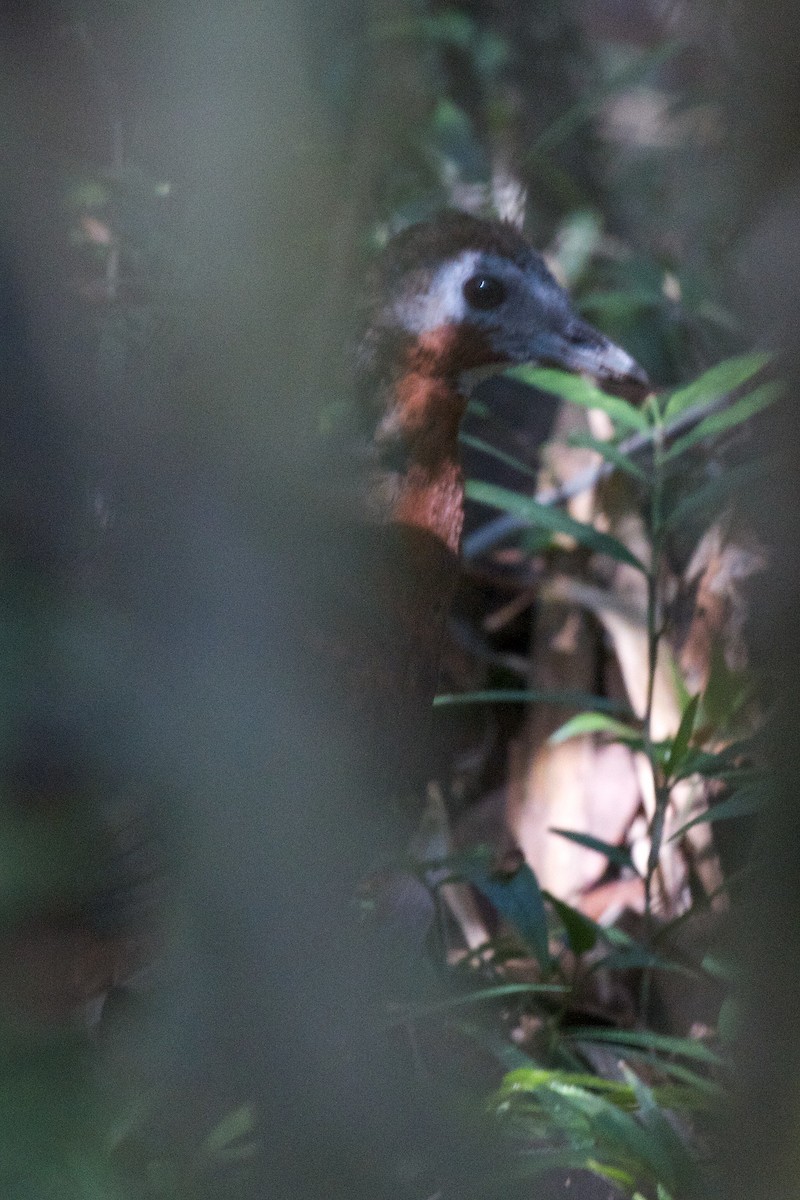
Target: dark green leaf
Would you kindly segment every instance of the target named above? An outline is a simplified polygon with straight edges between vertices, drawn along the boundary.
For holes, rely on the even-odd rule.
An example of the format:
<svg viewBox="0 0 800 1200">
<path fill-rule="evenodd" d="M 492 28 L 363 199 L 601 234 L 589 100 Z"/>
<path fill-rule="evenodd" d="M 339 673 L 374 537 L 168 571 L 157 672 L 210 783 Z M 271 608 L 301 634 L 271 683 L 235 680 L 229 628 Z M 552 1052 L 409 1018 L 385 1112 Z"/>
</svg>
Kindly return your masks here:
<svg viewBox="0 0 800 1200">
<path fill-rule="evenodd" d="M 596 552 L 636 568 L 646 574 L 648 569 L 621 541 L 607 534 L 599 532 L 592 526 L 575 520 L 559 509 L 545 505 L 531 498 L 495 485 L 471 480 L 466 483 L 466 495 L 471 499 L 513 514 L 533 526 L 567 535 Z"/>
<path fill-rule="evenodd" d="M 590 711 L 578 715 L 570 719 L 557 729 L 549 738 L 550 744 L 559 744 L 571 738 L 589 733 L 607 733 L 615 740 L 635 748 L 642 748 L 643 738 L 641 732 L 633 727 L 602 713 Z"/>
<path fill-rule="evenodd" d="M 580 956 L 593 948 L 596 944 L 601 931 L 597 924 L 589 919 L 581 912 L 545 891 L 544 894 L 553 908 L 564 928 L 570 948 L 576 955 Z"/>
<path fill-rule="evenodd" d="M 601 854 L 611 862 L 620 867 L 630 869 L 638 874 L 628 849 L 624 847 L 613 845 L 587 834 L 551 827 L 548 831 Z"/>
<path fill-rule="evenodd" d="M 724 779 L 731 776 L 741 782 L 755 780 L 762 777 L 761 768 L 751 768 L 741 765 L 741 758 L 753 752 L 752 739 L 746 738 L 731 743 L 718 752 L 710 752 L 699 750 L 689 750 L 675 779 L 682 779 L 694 774 L 699 774 L 705 777 Z"/>
<path fill-rule="evenodd" d="M 648 483 L 649 478 L 645 471 L 629 456 L 623 453 L 614 443 L 595 438 L 591 434 L 577 433 L 570 435 L 568 441 L 571 446 L 593 450 L 622 471 L 632 476 L 641 482 Z"/>
<path fill-rule="evenodd" d="M 462 431 L 459 435 L 459 440 L 463 444 L 489 456 L 534 479 L 538 477 L 538 470 L 524 463 L 515 457 L 495 447 L 481 439 Z"/>
<path fill-rule="evenodd" d="M 651 1090 L 626 1065 L 622 1064 L 623 1074 L 635 1092 L 639 1107 L 639 1120 L 650 1134 L 654 1155 L 651 1161 L 659 1178 L 669 1180 L 672 1185 L 680 1180 L 688 1180 L 696 1175 L 693 1162 L 686 1146 L 659 1107 Z"/>
<path fill-rule="evenodd" d="M 522 366 L 512 368 L 506 373 L 510 377 L 588 409 L 597 409 L 606 413 L 615 424 L 641 433 L 650 427 L 646 414 L 621 398 L 608 395 L 586 378 L 552 368 L 537 366 Z"/>
<path fill-rule="evenodd" d="M 394 1006 L 388 1021 L 389 1026 L 394 1026 L 435 1015 L 439 1013 L 492 1000 L 506 999 L 523 995 L 547 993 L 562 993 L 568 990 L 565 986 L 556 984 L 509 983 L 446 997 L 440 1000 L 417 1004 L 399 1005 Z"/>
<path fill-rule="evenodd" d="M 717 735 L 724 734 L 736 717 L 753 694 L 754 680 L 751 672 L 731 667 L 727 662 L 723 644 L 715 639 L 711 649 L 708 680 L 702 696 L 698 725 L 710 726 Z"/>
<path fill-rule="evenodd" d="M 697 404 L 710 403 L 740 386 L 766 366 L 771 356 L 765 353 L 751 353 L 726 360 L 714 366 L 688 385 L 673 392 L 667 400 L 664 410 L 664 419 L 668 422 L 687 409 Z"/>
<path fill-rule="evenodd" d="M 609 712 L 627 711 L 625 705 L 607 698 L 577 691 L 566 690 L 562 691 L 519 689 L 501 689 L 466 693 L 442 694 L 435 697 L 433 703 L 435 707 L 453 705 L 483 703 L 526 703 L 549 704 L 568 707 L 578 707 L 589 706 Z"/>
<path fill-rule="evenodd" d="M 721 1040 L 729 1045 L 738 1040 L 744 1032 L 744 1024 L 741 1000 L 737 996 L 729 995 L 723 1001 L 720 1010 L 717 1023 L 717 1029 Z"/>
<path fill-rule="evenodd" d="M 724 1089 L 717 1083 L 700 1075 L 683 1064 L 661 1058 L 657 1065 L 660 1072 L 667 1076 L 681 1081 L 705 1099 L 719 1102 L 725 1099 Z M 625 1059 L 634 1062 L 645 1062 L 653 1067 L 653 1057 L 650 1052 L 627 1046 L 624 1051 Z"/>
<path fill-rule="evenodd" d="M 502 1067 L 507 1071 L 527 1068 L 533 1065 L 533 1060 L 513 1043 L 509 1041 L 499 1029 L 493 1028 L 487 1023 L 476 1024 L 460 1019 L 457 1024 L 457 1028 L 467 1037 L 475 1041 L 495 1057 Z"/>
<path fill-rule="evenodd" d="M 245 1104 L 226 1115 L 208 1135 L 204 1144 L 204 1150 L 210 1154 L 216 1154 L 228 1147 L 235 1141 L 251 1135 L 255 1129 L 255 1121 L 252 1106 Z"/>
<path fill-rule="evenodd" d="M 467 406 L 467 413 L 489 420 L 492 418 L 493 414 L 491 409 L 484 401 L 480 400 L 473 394 L 469 399 Z"/>
<path fill-rule="evenodd" d="M 665 765 L 665 773 L 668 779 L 672 778 L 680 768 L 686 757 L 694 729 L 700 698 L 699 694 L 689 700 L 683 711 L 678 730 L 672 742 Z"/>
<path fill-rule="evenodd" d="M 707 1065 L 721 1067 L 723 1063 L 719 1056 L 712 1051 L 704 1044 L 694 1039 L 684 1038 L 647 1031 L 614 1029 L 598 1027 L 570 1029 L 565 1035 L 571 1040 L 615 1045 L 621 1048 L 631 1047 L 651 1051 L 657 1054 L 671 1054 L 701 1062 Z"/>
<path fill-rule="evenodd" d="M 561 1128 L 573 1144 L 586 1144 L 587 1136 L 595 1144 L 587 1146 L 587 1165 L 597 1173 L 616 1178 L 620 1171 L 664 1177 L 671 1181 L 674 1173 L 671 1162 L 664 1148 L 633 1114 L 624 1111 L 610 1100 L 587 1090 L 554 1082 L 536 1092 L 536 1100 L 546 1110 L 556 1126 Z"/>
<path fill-rule="evenodd" d="M 764 797 L 764 789 L 762 784 L 753 784 L 737 789 L 732 795 L 714 805 L 685 824 L 670 837 L 670 842 L 680 838 L 691 828 L 702 823 L 710 823 L 739 818 L 756 816 L 763 809 Z"/>
<path fill-rule="evenodd" d="M 450 45 L 465 51 L 470 48 L 475 32 L 474 22 L 466 15 L 453 10 L 446 10 L 431 16 L 411 16 L 404 18 L 375 22 L 369 27 L 368 36 L 376 40 L 390 40 L 416 38 L 426 42 Z"/>
<path fill-rule="evenodd" d="M 582 313 L 592 313 L 604 315 L 610 320 L 630 320 L 643 311 L 660 307 L 666 302 L 662 292 L 649 288 L 638 288 L 632 287 L 625 289 L 612 289 L 584 294 L 580 300 L 580 309 Z"/>
<path fill-rule="evenodd" d="M 609 970 L 665 970 L 679 973 L 693 978 L 697 978 L 697 973 L 684 965 L 679 963 L 672 962 L 641 946 L 637 946 L 615 951 L 592 964 L 592 970 L 598 970 L 602 968 Z"/>
<path fill-rule="evenodd" d="M 726 408 L 711 415 L 703 420 L 690 432 L 676 441 L 665 455 L 665 461 L 679 457 L 683 452 L 704 439 L 715 436 L 742 423 L 767 407 L 779 398 L 782 393 L 782 384 L 773 381 L 764 384 L 751 393 Z"/>
<path fill-rule="evenodd" d="M 499 875 L 479 866 L 465 872 L 470 881 L 485 895 L 503 917 L 513 925 L 533 952 L 543 971 L 549 970 L 551 963 L 550 957 L 547 913 L 539 884 L 533 871 L 525 863 L 510 877 Z"/>
</svg>

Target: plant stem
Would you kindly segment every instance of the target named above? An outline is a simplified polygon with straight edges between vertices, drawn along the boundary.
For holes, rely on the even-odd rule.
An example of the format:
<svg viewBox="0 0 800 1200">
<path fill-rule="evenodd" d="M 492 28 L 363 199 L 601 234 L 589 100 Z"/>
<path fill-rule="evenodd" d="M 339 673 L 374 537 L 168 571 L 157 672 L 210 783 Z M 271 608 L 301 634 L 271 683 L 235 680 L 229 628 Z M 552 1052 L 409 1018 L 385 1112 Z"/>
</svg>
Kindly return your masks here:
<svg viewBox="0 0 800 1200">
<path fill-rule="evenodd" d="M 663 545 L 663 521 L 662 516 L 664 480 L 663 459 L 665 441 L 663 424 L 657 401 L 652 399 L 653 429 L 653 468 L 650 510 L 651 561 L 647 577 L 647 628 L 648 662 L 647 696 L 643 725 L 644 751 L 648 759 L 653 781 L 655 807 L 649 831 L 650 843 L 645 876 L 645 924 L 647 945 L 651 944 L 654 932 L 653 917 L 653 884 L 658 865 L 670 794 L 670 788 L 657 754 L 653 736 L 652 721 L 659 646 L 662 632 L 660 617 L 660 582 Z M 640 1020 L 646 1022 L 652 981 L 652 968 L 648 966 L 644 969 L 640 994 Z"/>
</svg>

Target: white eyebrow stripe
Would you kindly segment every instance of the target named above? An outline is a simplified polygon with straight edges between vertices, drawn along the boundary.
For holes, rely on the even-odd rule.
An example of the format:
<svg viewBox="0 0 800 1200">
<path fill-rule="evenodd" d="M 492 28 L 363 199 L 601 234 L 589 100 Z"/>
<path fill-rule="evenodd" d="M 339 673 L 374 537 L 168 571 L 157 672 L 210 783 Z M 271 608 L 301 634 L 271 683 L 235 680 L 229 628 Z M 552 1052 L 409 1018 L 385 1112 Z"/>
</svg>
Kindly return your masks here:
<svg viewBox="0 0 800 1200">
<path fill-rule="evenodd" d="M 508 269 L 508 264 L 495 256 L 489 256 L 478 250 L 470 250 L 450 259 L 435 271 L 424 291 L 417 295 L 406 296 L 394 305 L 393 315 L 398 324 L 408 332 L 417 335 L 429 332 L 446 324 L 459 323 L 468 315 L 468 306 L 463 294 L 463 284 L 477 271 L 479 264 L 485 269 L 491 264 L 491 269 L 496 269 L 498 273 Z"/>
</svg>

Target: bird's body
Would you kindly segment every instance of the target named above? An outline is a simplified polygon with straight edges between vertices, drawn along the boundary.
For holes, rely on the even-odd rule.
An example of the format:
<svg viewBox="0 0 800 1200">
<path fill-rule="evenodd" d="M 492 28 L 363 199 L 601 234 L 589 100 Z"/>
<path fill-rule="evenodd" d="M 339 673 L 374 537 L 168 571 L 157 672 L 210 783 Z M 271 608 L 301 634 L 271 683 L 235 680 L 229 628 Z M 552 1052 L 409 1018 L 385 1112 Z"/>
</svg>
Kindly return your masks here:
<svg viewBox="0 0 800 1200">
<path fill-rule="evenodd" d="M 646 379 L 632 358 L 579 318 L 542 259 L 512 226 L 453 212 L 408 229 L 393 239 L 375 269 L 371 289 L 371 313 L 359 355 L 361 412 L 369 445 L 369 465 L 364 485 L 374 555 L 370 560 L 374 590 L 367 589 L 351 646 L 355 654 L 360 720 L 394 786 L 403 791 L 418 786 L 426 768 L 428 731 L 445 623 L 459 578 L 459 556 L 464 514 L 464 480 L 459 455 L 458 433 L 470 391 L 478 379 L 515 363 L 538 362 L 586 373 L 606 384 L 632 382 L 642 388 Z"/>
</svg>

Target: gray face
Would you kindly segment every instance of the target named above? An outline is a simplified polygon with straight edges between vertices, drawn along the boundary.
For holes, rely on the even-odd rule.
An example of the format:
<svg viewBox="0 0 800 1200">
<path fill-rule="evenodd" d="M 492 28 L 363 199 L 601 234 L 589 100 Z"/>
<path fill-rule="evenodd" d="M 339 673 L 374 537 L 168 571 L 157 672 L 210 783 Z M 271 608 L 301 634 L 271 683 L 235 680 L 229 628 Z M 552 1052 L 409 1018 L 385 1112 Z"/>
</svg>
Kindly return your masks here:
<svg viewBox="0 0 800 1200">
<path fill-rule="evenodd" d="M 542 259 L 532 253 L 529 262 L 520 264 L 494 253 L 471 249 L 463 251 L 430 272 L 415 273 L 389 307 L 389 321 L 417 337 L 445 326 L 467 324 L 479 331 L 505 363 L 538 362 L 593 376 L 599 380 L 631 380 L 644 386 L 647 378 L 632 358 L 575 314 L 568 297 L 549 272 Z"/>
</svg>

